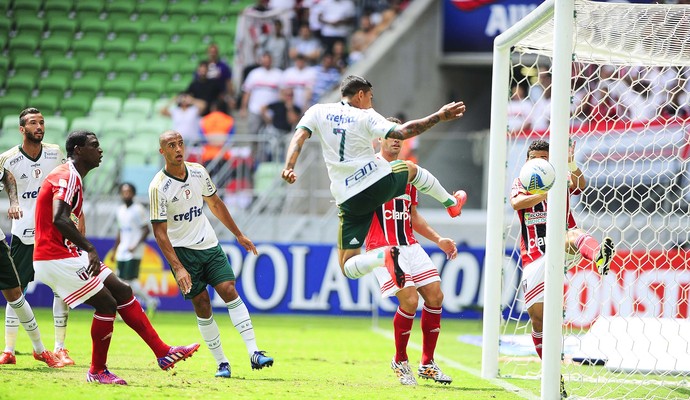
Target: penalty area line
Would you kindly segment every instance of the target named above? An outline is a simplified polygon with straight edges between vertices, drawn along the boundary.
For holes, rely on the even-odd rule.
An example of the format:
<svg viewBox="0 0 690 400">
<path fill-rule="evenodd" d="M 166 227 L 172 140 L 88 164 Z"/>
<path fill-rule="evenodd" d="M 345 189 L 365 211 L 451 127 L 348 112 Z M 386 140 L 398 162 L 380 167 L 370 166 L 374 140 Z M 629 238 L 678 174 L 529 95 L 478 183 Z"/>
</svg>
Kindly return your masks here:
<svg viewBox="0 0 690 400">
<path fill-rule="evenodd" d="M 454 368 L 474 376 L 480 379 L 488 381 L 492 384 L 500 387 L 507 391 L 511 392 L 525 399 L 532 400 L 538 400 L 541 398 L 531 392 L 511 384 L 501 379 L 486 379 L 481 377 L 481 372 L 473 368 L 464 365 L 456 361 L 442 355 L 437 352 L 434 358 Z M 391 331 L 376 327 L 371 328 L 376 333 L 389 339 L 394 340 L 394 336 Z M 407 345 L 421 352 L 421 346 L 410 341 Z"/>
</svg>

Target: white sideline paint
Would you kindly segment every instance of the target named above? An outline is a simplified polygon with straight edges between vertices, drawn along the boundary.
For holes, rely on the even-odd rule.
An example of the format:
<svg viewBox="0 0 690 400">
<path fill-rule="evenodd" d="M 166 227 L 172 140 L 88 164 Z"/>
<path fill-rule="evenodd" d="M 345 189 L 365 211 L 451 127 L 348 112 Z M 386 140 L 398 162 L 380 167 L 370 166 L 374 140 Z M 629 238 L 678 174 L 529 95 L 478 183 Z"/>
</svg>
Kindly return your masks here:
<svg viewBox="0 0 690 400">
<path fill-rule="evenodd" d="M 518 387 L 500 379 L 488 379 L 482 378 L 479 370 L 468 367 L 460 363 L 442 355 L 435 353 L 435 359 L 440 361 L 452 367 L 474 376 L 480 379 L 486 380 L 492 384 L 500 387 L 507 391 L 511 392 L 525 399 L 534 400 L 539 400 L 540 397 L 528 391 Z M 376 327 L 372 327 L 372 330 L 376 333 L 389 339 L 394 340 L 394 336 L 391 331 Z M 421 346 L 410 341 L 407 346 L 421 351 Z"/>
</svg>

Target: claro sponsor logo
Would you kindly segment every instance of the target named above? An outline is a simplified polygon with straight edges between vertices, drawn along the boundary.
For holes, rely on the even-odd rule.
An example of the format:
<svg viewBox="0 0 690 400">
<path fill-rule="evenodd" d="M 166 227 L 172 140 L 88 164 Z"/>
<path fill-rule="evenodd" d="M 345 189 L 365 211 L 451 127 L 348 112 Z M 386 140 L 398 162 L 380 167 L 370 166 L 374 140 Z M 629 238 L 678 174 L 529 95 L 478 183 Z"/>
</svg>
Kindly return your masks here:
<svg viewBox="0 0 690 400">
<path fill-rule="evenodd" d="M 410 216 L 409 212 L 405 211 L 402 212 L 394 210 L 385 210 L 383 213 L 384 218 L 388 220 L 390 219 L 401 220 L 410 220 Z"/>
<path fill-rule="evenodd" d="M 545 238 L 541 237 L 536 237 L 538 238 L 530 238 L 528 242 L 528 246 L 530 249 L 536 247 L 540 247 L 545 246 Z"/>
</svg>

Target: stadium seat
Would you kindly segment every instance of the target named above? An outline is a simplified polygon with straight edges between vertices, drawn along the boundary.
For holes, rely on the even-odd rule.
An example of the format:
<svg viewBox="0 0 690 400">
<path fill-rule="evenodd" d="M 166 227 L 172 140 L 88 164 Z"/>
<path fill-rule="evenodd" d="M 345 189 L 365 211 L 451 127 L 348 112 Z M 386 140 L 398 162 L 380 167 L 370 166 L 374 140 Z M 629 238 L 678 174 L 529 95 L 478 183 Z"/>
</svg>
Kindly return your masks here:
<svg viewBox="0 0 690 400">
<path fill-rule="evenodd" d="M 225 6 L 225 11 L 222 13 L 224 14 L 237 16 L 238 15 L 248 6 L 252 4 L 252 2 L 242 1 L 238 1 L 234 2 L 231 2 Z"/>
<path fill-rule="evenodd" d="M 0 148 L 4 151 L 10 148 L 18 145 L 22 143 L 22 138 L 21 134 L 17 131 L 17 133 L 11 132 L 7 134 L 0 135 Z"/>
<path fill-rule="evenodd" d="M 61 116 L 65 117 L 70 121 L 77 117 L 84 117 L 87 113 L 93 98 L 92 96 L 84 95 L 76 95 L 62 100 L 60 103 Z"/>
<path fill-rule="evenodd" d="M 147 120 L 142 120 L 137 122 L 135 128 L 136 133 L 135 137 L 143 136 L 147 136 L 155 138 L 157 147 L 157 139 L 160 134 L 165 131 L 172 128 L 172 123 L 170 119 L 161 117 L 154 117 Z M 144 141 L 153 139 L 138 139 Z M 130 144 L 130 148 L 135 146 L 131 145 Z"/>
<path fill-rule="evenodd" d="M 105 81 L 102 88 L 104 93 L 104 95 L 114 97 L 125 98 L 129 96 L 132 91 L 134 87 L 134 80 L 129 78 L 123 78 L 115 77 L 114 79 Z"/>
<path fill-rule="evenodd" d="M 15 24 L 19 35 L 23 34 L 26 32 L 36 32 L 43 33 L 45 25 L 45 20 L 38 18 L 34 17 L 29 19 L 20 19 L 16 20 Z"/>
<path fill-rule="evenodd" d="M 14 1 L 13 8 L 14 12 L 22 10 L 30 11 L 34 13 L 34 15 L 38 14 L 39 10 L 40 10 L 44 0 L 20 0 L 18 1 Z"/>
<path fill-rule="evenodd" d="M 142 165 L 133 165 L 127 164 L 122 167 L 120 178 L 120 182 L 129 182 L 136 188 L 136 192 L 142 194 L 148 193 L 148 187 L 155 175 L 160 171 L 160 167 L 157 165 L 146 164 Z"/>
<path fill-rule="evenodd" d="M 0 119 L 8 115 L 18 116 L 21 111 L 25 108 L 26 100 L 28 96 L 27 94 L 16 93 L 12 93 L 0 98 Z"/>
<path fill-rule="evenodd" d="M 36 57 L 27 57 L 25 58 L 15 59 L 13 62 L 13 67 L 18 74 L 20 72 L 24 74 L 37 76 L 42 70 L 43 59 Z"/>
<path fill-rule="evenodd" d="M 227 4 L 220 2 L 209 1 L 199 5 L 196 11 L 196 15 L 201 19 L 206 16 L 214 16 L 216 23 L 220 16 L 226 13 Z"/>
<path fill-rule="evenodd" d="M 170 43 L 166 47 L 165 51 L 168 56 L 182 55 L 188 57 L 192 54 L 196 53 L 199 49 L 204 47 L 201 41 L 196 38 L 193 40 L 188 39 Z"/>
<path fill-rule="evenodd" d="M 105 38 L 111 30 L 111 22 L 107 20 L 101 20 L 97 18 L 93 19 L 86 18 L 80 20 L 80 30 L 84 35 L 82 39 L 83 40 L 90 37 L 97 37 L 101 39 Z"/>
<path fill-rule="evenodd" d="M 59 109 L 59 98 L 54 97 L 45 95 L 47 96 L 40 96 L 28 99 L 27 107 L 33 107 L 38 109 L 45 115 L 51 115 L 56 113 Z"/>
<path fill-rule="evenodd" d="M 167 82 L 167 79 L 158 77 L 160 78 L 152 78 L 135 82 L 134 92 L 137 97 L 153 100 L 159 99 L 165 92 L 165 86 Z"/>
<path fill-rule="evenodd" d="M 139 79 L 142 73 L 145 71 L 146 67 L 145 61 L 137 59 L 133 60 L 125 59 L 116 60 L 113 66 L 113 70 L 117 73 L 119 77 L 127 76 L 135 79 Z"/>
<path fill-rule="evenodd" d="M 136 97 L 127 99 L 123 102 L 122 111 L 121 111 L 123 119 L 128 119 L 147 118 L 150 116 L 153 106 L 153 101 L 147 98 L 138 98 Z M 136 84 L 135 86 L 135 94 L 136 92 Z"/>
<path fill-rule="evenodd" d="M 146 33 L 151 36 L 157 35 L 161 35 L 167 38 L 171 37 L 176 31 L 176 27 L 171 23 L 167 21 L 155 21 L 146 25 Z"/>
<path fill-rule="evenodd" d="M 70 79 L 59 73 L 55 71 L 51 71 L 50 75 L 38 81 L 39 96 L 46 96 L 51 97 L 57 99 L 62 99 L 69 87 Z"/>
<path fill-rule="evenodd" d="M 139 14 L 141 19 L 147 19 L 147 16 L 152 16 L 159 20 L 160 18 L 165 12 L 167 5 L 167 1 L 147 1 L 143 2 L 138 2 L 136 10 Z"/>
<path fill-rule="evenodd" d="M 46 61 L 55 58 L 64 58 L 64 56 L 68 51 L 70 49 L 73 35 L 65 32 L 58 31 L 56 32 L 51 32 L 50 37 L 42 40 L 40 44 L 41 57 Z"/>
<path fill-rule="evenodd" d="M 108 14 L 108 18 L 113 19 L 124 17 L 127 17 L 124 19 L 129 19 L 129 16 L 135 13 L 136 8 L 137 4 L 137 0 L 119 0 L 106 3 L 105 9 Z"/>
<path fill-rule="evenodd" d="M 73 80 L 71 82 L 71 89 L 73 95 L 84 95 L 93 98 L 101 89 L 102 84 L 103 80 L 99 77 L 95 76 L 83 76 L 82 78 Z"/>
<path fill-rule="evenodd" d="M 144 151 L 143 149 L 139 151 L 129 150 L 125 152 L 123 161 L 123 165 L 146 165 L 150 164 L 151 159 L 158 156 L 158 152 L 152 155 L 150 151 Z"/>
<path fill-rule="evenodd" d="M 6 57 L 0 57 L 0 76 L 4 77 L 5 75 L 6 77 L 8 70 L 9 72 L 9 59 Z M 0 84 L 0 88 L 4 85 Z"/>
<path fill-rule="evenodd" d="M 130 37 L 121 37 L 119 36 L 114 39 L 105 41 L 102 49 L 106 57 L 113 60 L 120 59 L 124 59 L 128 58 L 133 51 L 134 47 L 134 39 Z"/>
<path fill-rule="evenodd" d="M 144 28 L 142 21 L 134 21 L 127 19 L 123 20 L 115 20 L 112 26 L 112 30 L 115 34 L 117 39 L 129 39 L 131 43 L 138 39 L 140 35 Z"/>
<path fill-rule="evenodd" d="M 81 117 L 77 117 L 72 120 L 69 130 L 72 132 L 78 130 L 85 130 L 100 134 L 103 124 L 102 118 Z"/>
<path fill-rule="evenodd" d="M 104 9 L 105 4 L 105 0 L 90 0 L 86 1 L 76 1 L 74 6 L 74 10 L 79 14 L 84 15 L 87 13 L 91 13 L 96 15 L 96 16 L 100 14 Z"/>
<path fill-rule="evenodd" d="M 15 115 L 5 115 L 2 119 L 2 123 L 1 127 L 3 134 L 9 134 L 15 131 L 18 131 L 19 123 L 19 118 L 18 120 L 19 112 Z"/>
<path fill-rule="evenodd" d="M 144 41 L 139 41 L 135 42 L 134 48 L 134 52 L 137 53 L 137 59 L 145 58 L 150 59 L 154 58 L 158 59 L 168 41 L 166 38 L 158 37 L 148 37 L 148 39 Z M 143 55 L 145 57 L 140 57 Z"/>
<path fill-rule="evenodd" d="M 13 76 L 8 78 L 6 82 L 6 87 L 7 91 L 11 93 L 15 91 L 22 92 L 26 93 L 28 95 L 34 88 L 36 84 L 36 80 L 37 75 L 33 73 L 29 74 L 27 73 L 19 72 Z"/>
<path fill-rule="evenodd" d="M 91 105 L 90 112 L 90 117 L 98 117 L 104 119 L 112 119 L 116 118 L 119 114 L 122 107 L 122 99 L 115 97 L 96 97 Z"/>
<path fill-rule="evenodd" d="M 102 129 L 103 133 L 103 136 L 116 136 L 118 140 L 122 140 L 131 136 L 134 132 L 135 120 L 127 118 L 125 118 L 125 113 L 123 109 L 123 118 L 113 119 L 109 120 L 105 122 Z"/>
<path fill-rule="evenodd" d="M 26 33 L 15 37 L 10 39 L 8 46 L 10 53 L 17 50 L 22 50 L 30 54 L 33 54 L 37 47 L 38 41 L 39 43 L 40 34 L 32 34 Z"/>
<path fill-rule="evenodd" d="M 206 35 L 209 30 L 210 26 L 199 22 L 194 23 L 189 23 L 179 26 L 178 32 L 182 37 L 189 36 L 193 36 L 201 38 Z"/>
<path fill-rule="evenodd" d="M 72 45 L 73 57 L 79 60 L 95 59 L 101 51 L 103 43 L 103 39 L 95 36 L 91 36 L 90 34 L 84 33 L 82 38 L 78 40 L 73 40 Z"/>
<path fill-rule="evenodd" d="M 149 79 L 158 78 L 164 78 L 168 80 L 176 73 L 178 69 L 177 65 L 171 62 L 165 61 L 155 62 L 148 65 L 147 71 L 149 75 Z"/>
<path fill-rule="evenodd" d="M 172 97 L 184 91 L 189 87 L 190 79 L 186 79 L 184 80 L 180 79 L 178 80 L 172 80 L 167 83 L 165 92 L 168 97 Z"/>
<path fill-rule="evenodd" d="M 254 175 L 254 193 L 257 195 L 261 195 L 277 188 L 280 184 L 279 177 L 284 166 L 283 163 L 277 162 L 263 162 L 258 164 L 257 168 Z"/>
<path fill-rule="evenodd" d="M 44 11 L 47 13 L 54 11 L 57 11 L 67 13 L 72 10 L 74 4 L 73 0 L 51 0 L 45 2 L 44 7 Z"/>
<path fill-rule="evenodd" d="M 39 108 L 41 110 L 44 117 L 47 140 L 50 143 L 56 143 L 60 145 L 60 146 L 64 145 L 64 142 L 60 143 L 66 136 L 69 127 L 68 121 L 65 117 L 54 115 L 47 115 L 43 110 Z"/>
<path fill-rule="evenodd" d="M 155 116 L 160 116 L 160 112 L 163 108 L 167 107 L 170 102 L 172 99 L 172 97 L 164 97 L 166 98 L 161 98 L 153 102 L 152 111 L 152 115 Z"/>
<path fill-rule="evenodd" d="M 64 17 L 52 17 L 47 20 L 47 27 L 49 32 L 51 36 L 58 34 L 64 34 L 69 35 L 71 39 L 77 31 L 78 27 L 78 21 L 72 19 L 68 19 L 67 13 L 64 13 Z"/>
</svg>

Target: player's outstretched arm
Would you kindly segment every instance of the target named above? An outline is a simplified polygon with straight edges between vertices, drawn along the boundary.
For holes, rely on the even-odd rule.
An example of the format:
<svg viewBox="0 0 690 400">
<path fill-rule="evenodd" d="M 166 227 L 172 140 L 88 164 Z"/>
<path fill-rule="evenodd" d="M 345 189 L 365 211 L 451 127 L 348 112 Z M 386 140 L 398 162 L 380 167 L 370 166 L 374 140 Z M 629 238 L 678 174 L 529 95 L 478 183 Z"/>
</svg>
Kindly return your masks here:
<svg viewBox="0 0 690 400">
<path fill-rule="evenodd" d="M 258 255 L 256 248 L 252 241 L 243 234 L 236 224 L 225 204 L 219 197 L 217 194 L 212 195 L 204 198 L 211 211 L 233 234 L 241 245 L 249 252 L 253 253 L 254 255 Z"/>
<path fill-rule="evenodd" d="M 16 181 L 12 173 L 5 168 L 2 181 L 9 198 L 10 205 L 8 209 L 8 217 L 11 219 L 19 219 L 24 215 L 19 205 L 17 192 Z"/>
<path fill-rule="evenodd" d="M 174 250 L 167 233 L 167 222 L 152 221 L 154 236 L 159 247 L 170 265 L 176 279 L 178 286 L 183 294 L 188 294 L 190 291 L 192 286 L 191 277 L 178 258 Z"/>
<path fill-rule="evenodd" d="M 437 244 L 437 245 L 446 255 L 449 260 L 455 259 L 457 255 L 457 249 L 455 241 L 449 238 L 441 237 L 429 224 L 417 210 L 417 206 L 411 206 L 411 221 L 413 230 L 429 240 Z"/>
<path fill-rule="evenodd" d="M 548 193 L 538 194 L 520 193 L 510 199 L 511 205 L 515 211 L 532 207 L 540 203 L 546 199 Z"/>
<path fill-rule="evenodd" d="M 296 164 L 302 149 L 304 143 L 310 136 L 310 132 L 303 128 L 297 128 L 290 142 L 286 158 L 286 163 L 281 175 L 282 179 L 291 184 L 297 180 L 297 176 L 294 170 Z"/>
<path fill-rule="evenodd" d="M 464 114 L 466 108 L 463 102 L 452 102 L 445 105 L 435 113 L 423 118 L 409 121 L 404 124 L 396 126 L 398 127 L 389 133 L 387 137 L 403 140 L 417 136 L 435 126 L 437 123 L 445 121 L 450 121 L 461 118 Z"/>
</svg>

